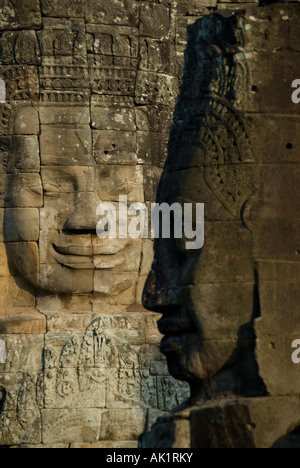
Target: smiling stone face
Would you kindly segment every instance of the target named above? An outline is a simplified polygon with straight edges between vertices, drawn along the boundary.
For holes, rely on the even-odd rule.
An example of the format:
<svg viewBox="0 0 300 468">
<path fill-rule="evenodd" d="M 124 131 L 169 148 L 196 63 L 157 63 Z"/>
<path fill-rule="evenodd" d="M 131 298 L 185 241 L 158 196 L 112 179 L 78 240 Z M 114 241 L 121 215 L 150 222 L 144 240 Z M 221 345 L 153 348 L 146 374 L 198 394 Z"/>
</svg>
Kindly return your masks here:
<svg viewBox="0 0 300 468">
<path fill-rule="evenodd" d="M 121 239 L 99 239 L 96 234 L 96 225 L 100 218 L 95 214 L 100 201 L 117 202 L 119 194 L 127 195 L 129 201 L 143 200 L 143 181 L 141 169 L 136 166 L 121 166 L 97 164 L 93 155 L 91 130 L 89 124 L 89 107 L 82 105 L 72 109 L 73 113 L 69 115 L 67 106 L 60 108 L 40 106 L 38 109 L 27 105 L 19 108 L 15 115 L 10 150 L 8 155 L 4 223 L 4 237 L 9 260 L 14 269 L 32 285 L 46 291 L 60 293 L 86 293 L 97 292 L 105 294 L 117 294 L 130 287 L 137 279 L 141 249 L 141 240 Z M 64 125 L 59 126 L 51 123 L 58 116 Z"/>
</svg>

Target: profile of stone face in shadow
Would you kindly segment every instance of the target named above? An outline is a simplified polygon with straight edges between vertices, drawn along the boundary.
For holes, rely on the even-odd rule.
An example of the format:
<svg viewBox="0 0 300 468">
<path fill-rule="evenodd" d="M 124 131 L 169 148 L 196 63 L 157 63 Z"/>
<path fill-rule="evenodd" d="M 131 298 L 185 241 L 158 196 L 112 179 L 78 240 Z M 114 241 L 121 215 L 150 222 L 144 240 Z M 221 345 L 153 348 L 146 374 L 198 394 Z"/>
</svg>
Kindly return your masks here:
<svg viewBox="0 0 300 468">
<path fill-rule="evenodd" d="M 285 391 L 276 376 L 279 368 L 286 372 L 291 385 L 291 374 L 296 372 L 291 363 L 291 346 L 295 323 L 293 319 L 295 310 L 299 310 L 299 257 L 300 169 L 296 143 L 299 139 L 299 110 L 292 104 L 290 86 L 294 78 L 296 56 L 285 55 L 285 65 L 281 79 L 275 78 L 274 71 L 283 57 L 272 55 L 272 44 L 252 34 L 255 12 L 242 18 L 244 13 L 233 15 L 217 14 L 201 19 L 189 28 L 183 82 L 171 132 L 168 157 L 158 190 L 157 203 L 205 203 L 205 243 L 201 250 L 186 250 L 185 239 L 156 239 L 154 261 L 144 292 L 144 307 L 163 314 L 158 326 L 163 336 L 161 351 L 166 355 L 170 372 L 175 377 L 190 382 L 194 398 L 205 398 L 223 394 L 252 397 L 281 393 Z M 273 24 L 274 43 L 281 36 L 276 34 L 283 24 L 276 4 L 271 12 L 276 19 Z M 260 11 L 260 20 L 267 27 L 269 11 Z M 289 47 L 287 38 L 284 47 Z"/>
<path fill-rule="evenodd" d="M 103 201 L 108 201 L 117 205 L 119 194 L 127 195 L 129 200 L 133 197 L 143 196 L 141 173 L 136 166 L 117 167 L 113 164 L 105 166 L 92 147 L 89 104 L 74 106 L 66 104 L 36 104 L 23 102 L 14 106 L 10 116 L 9 144 L 5 154 L 6 185 L 3 235 L 10 267 L 13 274 L 26 280 L 30 286 L 45 292 L 67 294 L 99 293 L 115 295 L 130 287 L 136 280 L 138 272 L 141 247 L 141 239 L 100 239 L 95 232 L 100 218 L 96 213 L 98 205 Z"/>
</svg>

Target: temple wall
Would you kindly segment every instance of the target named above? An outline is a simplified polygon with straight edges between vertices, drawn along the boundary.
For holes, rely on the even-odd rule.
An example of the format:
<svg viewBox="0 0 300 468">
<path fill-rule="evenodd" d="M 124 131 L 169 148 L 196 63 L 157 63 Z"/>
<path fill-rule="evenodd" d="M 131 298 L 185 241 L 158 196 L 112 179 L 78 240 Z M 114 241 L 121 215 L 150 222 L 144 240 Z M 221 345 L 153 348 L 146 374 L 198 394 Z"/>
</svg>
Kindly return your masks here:
<svg viewBox="0 0 300 468">
<path fill-rule="evenodd" d="M 119 194 L 127 194 L 129 202 L 154 202 L 157 185 L 166 156 L 170 125 L 181 82 L 187 26 L 197 19 L 218 9 L 242 7 L 251 3 L 217 2 L 213 0 L 96 0 L 29 0 L 17 2 L 0 0 L 0 77 L 6 83 L 6 102 L 0 105 L 0 218 L 0 314 L 0 446 L 47 447 L 136 447 L 138 436 L 152 425 L 158 417 L 180 404 L 189 394 L 188 386 L 170 377 L 165 359 L 159 352 L 160 337 L 156 324 L 158 316 L 143 309 L 140 296 L 153 258 L 152 239 L 144 239 L 128 249 L 123 270 L 77 274 L 69 279 L 52 264 L 48 249 L 54 228 L 62 232 L 61 215 L 72 203 L 74 191 L 68 186 L 67 174 L 83 174 L 82 166 L 89 168 L 96 165 L 99 182 L 98 199 L 117 203 Z M 80 193 L 91 194 L 88 174 Z M 61 165 L 68 167 L 61 179 L 53 172 Z M 51 293 L 38 290 L 37 281 L 52 289 Z M 58 202 L 55 194 L 64 191 L 65 199 Z M 60 275 L 66 291 L 59 289 Z M 28 164 L 19 158 L 28 155 Z M 54 286 L 47 284 L 52 277 Z"/>
</svg>

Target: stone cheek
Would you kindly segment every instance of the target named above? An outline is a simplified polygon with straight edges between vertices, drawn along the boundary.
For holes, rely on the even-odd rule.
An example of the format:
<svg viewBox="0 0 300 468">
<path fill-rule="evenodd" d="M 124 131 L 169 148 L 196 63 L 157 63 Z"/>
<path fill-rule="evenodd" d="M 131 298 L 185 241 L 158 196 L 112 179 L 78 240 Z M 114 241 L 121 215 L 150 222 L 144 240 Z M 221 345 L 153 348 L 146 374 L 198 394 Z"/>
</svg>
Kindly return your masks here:
<svg viewBox="0 0 300 468">
<path fill-rule="evenodd" d="M 173 1 L 97 0 L 33 0 L 22 2 L 3 0 L 0 4 L 0 78 L 6 82 L 6 103 L 0 106 L 0 332 L 6 351 L 4 363 L 2 348 L 0 354 L 0 445 L 46 446 L 92 444 L 99 446 L 135 446 L 147 419 L 149 426 L 161 415 L 182 402 L 188 395 L 188 387 L 169 376 L 165 360 L 159 351 L 160 335 L 157 330 L 156 315 L 146 313 L 141 304 L 142 290 L 152 262 L 153 244 L 151 239 L 123 242 L 117 239 L 105 242 L 95 236 L 95 208 L 101 200 L 117 204 L 119 195 L 127 195 L 129 202 L 154 202 L 156 189 L 167 152 L 168 137 L 182 69 L 185 34 L 181 26 L 187 14 L 204 14 L 195 1 L 192 8 L 183 3 L 179 10 Z"/>
</svg>

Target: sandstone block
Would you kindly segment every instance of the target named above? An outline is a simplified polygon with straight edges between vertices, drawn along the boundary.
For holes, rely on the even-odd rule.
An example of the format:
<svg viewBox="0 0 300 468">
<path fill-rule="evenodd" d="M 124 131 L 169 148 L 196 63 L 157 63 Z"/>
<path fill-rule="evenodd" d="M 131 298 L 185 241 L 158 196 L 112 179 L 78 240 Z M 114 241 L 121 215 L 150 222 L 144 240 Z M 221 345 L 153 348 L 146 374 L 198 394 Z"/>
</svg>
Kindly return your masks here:
<svg viewBox="0 0 300 468">
<path fill-rule="evenodd" d="M 118 167 L 113 165 L 100 165 L 96 167 L 96 175 L 97 187 L 100 200 L 119 202 L 119 195 L 126 195 L 128 202 L 144 202 L 143 185 L 143 181 L 144 181 L 142 168 L 138 166 L 135 167 L 131 166 L 122 166 Z"/>
<path fill-rule="evenodd" d="M 136 108 L 137 130 L 144 132 L 157 133 L 164 133 L 169 134 L 170 129 L 172 121 L 171 112 L 172 109 L 167 107 L 163 105 L 150 105 L 146 106 L 140 106 Z"/>
<path fill-rule="evenodd" d="M 94 129 L 107 130 L 132 132 L 136 130 L 135 117 L 135 110 L 134 108 L 119 106 L 117 104 L 106 107 L 98 105 L 98 100 L 94 96 L 92 103 L 92 125 Z"/>
<path fill-rule="evenodd" d="M 135 165 L 137 160 L 136 153 L 136 136 L 134 132 L 123 132 L 105 130 L 101 131 L 94 130 L 93 133 L 93 145 L 94 157 L 97 164 L 110 164 L 131 165 Z"/>
<path fill-rule="evenodd" d="M 50 193 L 62 193 L 89 192 L 93 191 L 95 186 L 94 179 L 94 170 L 90 167 L 81 166 L 80 171 L 75 166 L 58 166 L 56 167 L 42 167 L 41 173 L 44 190 Z"/>
<path fill-rule="evenodd" d="M 141 1 L 140 4 L 140 29 L 141 35 L 156 38 L 164 38 L 169 36 L 171 30 L 172 24 L 172 18 L 170 10 L 170 2 L 156 3 L 149 1 Z"/>
<path fill-rule="evenodd" d="M 113 0 L 108 10 L 106 0 L 92 0 L 90 3 L 85 5 L 85 18 L 88 23 L 95 23 L 113 25 L 121 25 L 137 27 L 139 18 L 138 3 L 136 0 L 132 1 L 124 0 Z"/>
<path fill-rule="evenodd" d="M 42 411 L 42 420 L 43 442 L 47 444 L 59 443 L 82 442 L 96 442 L 99 438 L 101 419 L 101 410 L 91 409 L 73 409 L 63 410 L 65 409 L 51 410 L 46 409 Z"/>
<path fill-rule="evenodd" d="M 42 11 L 45 16 L 56 17 L 56 18 L 61 17 L 65 18 L 68 17 L 72 18 L 79 17 L 84 17 L 84 10 L 83 6 L 81 2 L 77 0 L 72 0 L 71 2 L 68 0 L 53 0 L 50 4 L 50 2 L 46 0 L 41 0 Z"/>
<path fill-rule="evenodd" d="M 142 104 L 146 105 L 151 104 L 161 104 L 167 106 L 173 106 L 175 102 L 178 92 L 178 82 L 177 78 L 169 75 L 163 74 L 158 74 L 151 72 L 138 71 L 137 75 L 136 90 L 136 100 L 137 104 Z"/>
<path fill-rule="evenodd" d="M 15 334 L 2 334 L 6 330 L 1 330 L 1 339 L 5 342 L 6 348 L 6 361 L 4 364 L 0 364 L 0 373 L 13 373 L 40 372 L 42 369 L 42 352 L 44 344 L 44 335 L 40 333 L 38 334 L 31 334 L 21 333 L 21 326 Z M 36 320 L 38 320 L 40 315 L 36 310 L 35 312 Z M 32 320 L 34 317 L 34 311 L 32 311 Z M 26 320 L 26 315 L 23 316 Z"/>
<path fill-rule="evenodd" d="M 41 152 L 41 161 L 43 166 L 62 166 L 68 166 L 73 165 L 86 166 L 91 165 L 91 132 L 89 127 L 87 126 L 76 127 L 76 129 L 69 127 L 63 127 L 49 126 L 41 125 L 41 132 L 40 142 Z"/>
<path fill-rule="evenodd" d="M 58 123 L 62 125 L 89 125 L 90 119 L 89 107 L 84 104 L 80 105 L 73 104 L 75 105 L 68 106 L 60 104 L 53 105 L 43 105 L 43 104 L 39 106 L 39 115 L 40 121 L 42 125 L 54 125 Z"/>
<path fill-rule="evenodd" d="M 41 182 L 40 174 L 19 174 L 7 175 L 7 189 L 5 197 L 5 206 L 8 208 L 12 208 L 16 207 L 17 209 L 28 208 L 39 208 L 43 206 L 43 190 Z"/>
<path fill-rule="evenodd" d="M 8 8 L 3 8 L 1 12 L 0 21 L 0 25 L 2 30 L 9 29 L 7 30 L 16 29 L 36 29 L 42 26 L 40 4 L 38 0 L 30 0 L 25 4 L 19 5 Z"/>
<path fill-rule="evenodd" d="M 13 128 L 13 135 L 39 135 L 39 116 L 37 111 L 35 107 L 29 105 L 24 103 L 18 111 L 15 117 Z M 24 140 L 27 141 L 27 139 Z"/>
<path fill-rule="evenodd" d="M 40 169 L 39 143 L 37 136 L 13 136 L 12 141 L 12 145 L 11 154 L 8 162 L 7 169 L 7 173 L 38 173 Z"/>
<path fill-rule="evenodd" d="M 35 208 L 8 208 L 5 210 L 4 221 L 4 242 L 21 242 L 19 241 L 31 242 L 38 241 L 39 237 L 39 210 Z"/>
<path fill-rule="evenodd" d="M 137 131 L 137 156 L 139 164 L 145 164 L 159 167 L 163 167 L 167 154 L 168 138 L 168 134 L 153 133 L 149 133 Z"/>
<path fill-rule="evenodd" d="M 144 423 L 146 416 L 146 409 L 125 409 L 121 411 L 112 409 L 103 412 L 102 416 L 102 420 L 100 438 L 102 440 L 119 440 L 122 438 L 128 440 L 136 440 L 143 431 L 144 427 Z"/>
</svg>

